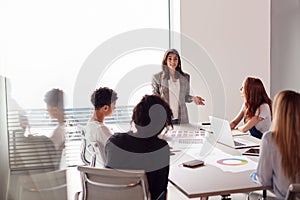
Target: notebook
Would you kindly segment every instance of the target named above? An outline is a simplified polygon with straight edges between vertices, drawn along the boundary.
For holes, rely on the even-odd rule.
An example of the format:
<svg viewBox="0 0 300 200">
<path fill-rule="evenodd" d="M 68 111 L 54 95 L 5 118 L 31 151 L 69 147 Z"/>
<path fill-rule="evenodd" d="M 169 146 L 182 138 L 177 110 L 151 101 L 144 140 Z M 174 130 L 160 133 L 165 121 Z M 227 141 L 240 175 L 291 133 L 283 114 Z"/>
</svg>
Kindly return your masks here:
<svg viewBox="0 0 300 200">
<path fill-rule="evenodd" d="M 234 137 L 232 134 L 229 122 L 226 120 L 219 118 L 211 116 L 209 116 L 209 118 L 211 122 L 211 129 L 214 133 L 215 137 L 217 138 L 218 142 L 230 147 L 237 149 L 240 148 L 245 148 L 259 146 L 257 143 L 243 139 L 239 137 Z"/>
</svg>

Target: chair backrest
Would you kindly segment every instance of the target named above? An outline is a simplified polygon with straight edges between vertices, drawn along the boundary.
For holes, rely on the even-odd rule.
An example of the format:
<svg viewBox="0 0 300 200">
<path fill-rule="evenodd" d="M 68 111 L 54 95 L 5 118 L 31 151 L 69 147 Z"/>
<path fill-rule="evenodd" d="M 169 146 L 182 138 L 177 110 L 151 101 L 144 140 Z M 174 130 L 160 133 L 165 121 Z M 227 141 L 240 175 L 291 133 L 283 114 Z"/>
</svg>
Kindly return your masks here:
<svg viewBox="0 0 300 200">
<path fill-rule="evenodd" d="M 19 181 L 20 181 L 19 195 L 19 200 L 57 200 L 55 199 L 63 200 L 67 200 L 67 187 L 66 174 L 66 170 L 57 170 L 57 171 L 35 174 L 24 175 L 20 177 Z"/>
<path fill-rule="evenodd" d="M 296 184 L 290 184 L 290 185 L 288 189 L 287 194 L 285 199 L 288 200 L 300 200 L 300 183 Z"/>
<path fill-rule="evenodd" d="M 88 145 L 87 146 L 87 142 L 85 138 L 82 138 L 81 141 L 81 151 L 80 149 L 81 155 L 81 159 L 83 163 L 92 167 L 94 167 L 96 162 L 96 151 L 94 146 L 90 144 Z M 88 157 L 90 158 L 87 158 Z"/>
<path fill-rule="evenodd" d="M 23 133 L 19 130 L 13 130 L 14 139 L 10 140 L 10 145 L 9 143 L 10 151 L 10 168 L 12 172 L 22 172 L 24 173 L 31 172 L 35 173 L 40 172 L 44 172 L 58 170 L 60 165 L 62 150 L 56 150 L 54 143 L 51 139 L 43 135 L 29 135 L 28 137 L 24 137 Z"/>
<path fill-rule="evenodd" d="M 102 168 L 95 168 L 83 166 L 78 166 L 78 170 L 80 171 L 83 188 L 82 199 L 87 200 L 99 199 L 100 196 L 102 200 L 116 200 L 121 199 L 142 200 L 146 200 L 151 199 L 148 187 L 147 177 L 144 170 L 121 170 Z"/>
<path fill-rule="evenodd" d="M 85 128 L 84 128 L 80 126 L 78 127 L 80 128 L 82 133 L 81 136 L 81 150 L 80 148 L 81 159 L 84 164 L 93 167 L 95 167 L 96 163 L 96 150 L 94 146 L 95 145 L 87 144 L 87 140 L 85 138 Z"/>
</svg>

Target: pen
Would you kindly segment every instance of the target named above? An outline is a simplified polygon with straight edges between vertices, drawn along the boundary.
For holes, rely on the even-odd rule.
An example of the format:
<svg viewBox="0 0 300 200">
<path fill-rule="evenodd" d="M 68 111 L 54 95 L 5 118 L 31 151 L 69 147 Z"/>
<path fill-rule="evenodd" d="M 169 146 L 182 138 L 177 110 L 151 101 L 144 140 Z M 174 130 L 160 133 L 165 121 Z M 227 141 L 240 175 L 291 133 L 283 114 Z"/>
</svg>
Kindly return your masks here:
<svg viewBox="0 0 300 200">
<path fill-rule="evenodd" d="M 207 129 L 200 128 L 200 130 L 213 134 L 213 131 L 205 130 Z"/>
</svg>

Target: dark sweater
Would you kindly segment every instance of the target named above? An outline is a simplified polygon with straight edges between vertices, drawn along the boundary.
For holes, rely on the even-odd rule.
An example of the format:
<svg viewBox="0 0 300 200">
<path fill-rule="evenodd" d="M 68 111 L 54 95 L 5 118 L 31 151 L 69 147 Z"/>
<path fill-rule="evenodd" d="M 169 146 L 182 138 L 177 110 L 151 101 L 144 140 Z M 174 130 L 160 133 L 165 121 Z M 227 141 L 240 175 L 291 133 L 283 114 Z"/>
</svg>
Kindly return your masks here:
<svg viewBox="0 0 300 200">
<path fill-rule="evenodd" d="M 156 199 L 162 192 L 167 191 L 170 157 L 169 147 L 166 141 L 160 139 L 156 136 L 151 137 L 147 138 L 141 137 L 142 134 L 136 134 L 136 137 L 131 131 L 126 133 L 115 133 L 108 141 L 105 148 L 106 158 L 107 158 L 106 167 L 120 169 L 145 170 L 147 176 L 149 188 L 151 195 L 151 199 Z"/>
</svg>

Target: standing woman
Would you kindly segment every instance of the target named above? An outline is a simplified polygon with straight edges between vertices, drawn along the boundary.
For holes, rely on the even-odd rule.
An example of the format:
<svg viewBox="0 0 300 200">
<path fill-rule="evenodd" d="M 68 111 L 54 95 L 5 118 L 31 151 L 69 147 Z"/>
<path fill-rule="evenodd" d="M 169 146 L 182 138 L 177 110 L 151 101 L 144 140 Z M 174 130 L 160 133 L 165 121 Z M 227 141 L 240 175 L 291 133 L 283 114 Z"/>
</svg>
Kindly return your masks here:
<svg viewBox="0 0 300 200">
<path fill-rule="evenodd" d="M 268 96 L 261 80 L 257 78 L 248 77 L 244 80 L 242 88 L 240 88 L 241 94 L 244 98 L 244 102 L 240 111 L 233 121 L 231 121 L 230 125 L 231 129 L 237 128 L 239 130 L 243 132 L 249 131 L 251 135 L 257 138 L 261 139 L 264 132 L 268 131 L 271 125 L 272 115 L 272 109 L 271 111 L 272 104 L 271 100 Z M 243 118 L 245 124 L 239 127 L 236 127 Z"/>
<path fill-rule="evenodd" d="M 186 102 L 193 102 L 197 105 L 204 105 L 204 99 L 198 96 L 190 96 L 190 75 L 182 71 L 181 64 L 181 60 L 178 52 L 174 49 L 170 49 L 165 52 L 162 63 L 162 71 L 154 75 L 152 81 L 153 94 L 159 95 L 169 103 L 174 115 L 173 124 L 185 123 L 189 123 L 187 107 L 186 106 Z"/>
<path fill-rule="evenodd" d="M 257 176 L 262 185 L 272 187 L 274 192 L 278 199 L 284 199 L 288 188 L 291 183 L 300 183 L 300 131 L 300 94 L 294 91 L 286 90 L 278 93 L 275 97 L 273 107 L 274 115 L 272 127 L 272 130 L 264 134 L 262 140 L 260 156 L 257 169 Z"/>
</svg>

